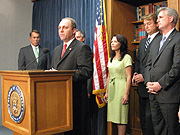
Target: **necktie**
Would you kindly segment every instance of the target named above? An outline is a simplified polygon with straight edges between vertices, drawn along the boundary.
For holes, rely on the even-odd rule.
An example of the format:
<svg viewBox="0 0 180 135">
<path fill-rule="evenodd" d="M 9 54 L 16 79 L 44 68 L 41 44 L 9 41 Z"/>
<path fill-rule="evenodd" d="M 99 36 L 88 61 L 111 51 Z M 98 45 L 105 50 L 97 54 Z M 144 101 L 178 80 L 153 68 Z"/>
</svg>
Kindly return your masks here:
<svg viewBox="0 0 180 135">
<path fill-rule="evenodd" d="M 146 40 L 145 47 L 145 51 L 146 51 L 150 43 L 150 37 Z"/>
<path fill-rule="evenodd" d="M 67 44 L 64 44 L 63 50 L 61 55 L 61 59 L 62 58 L 66 50 Z"/>
<path fill-rule="evenodd" d="M 160 51 L 166 39 L 166 37 L 164 35 L 160 43 L 159 51 Z"/>
<path fill-rule="evenodd" d="M 37 46 L 35 49 L 35 53 L 34 51 L 35 55 L 37 61 L 38 63 L 38 60 L 39 54 Z"/>
</svg>

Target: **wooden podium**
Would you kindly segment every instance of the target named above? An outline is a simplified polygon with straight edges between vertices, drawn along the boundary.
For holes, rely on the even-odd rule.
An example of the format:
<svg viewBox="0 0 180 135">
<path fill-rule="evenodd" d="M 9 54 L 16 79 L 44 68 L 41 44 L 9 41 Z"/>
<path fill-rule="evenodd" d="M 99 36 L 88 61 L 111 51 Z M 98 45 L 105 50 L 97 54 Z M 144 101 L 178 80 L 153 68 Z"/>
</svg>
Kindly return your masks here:
<svg viewBox="0 0 180 135">
<path fill-rule="evenodd" d="M 25 71 L 0 71 L 1 76 L 2 102 L 2 112 L 3 126 L 13 130 L 14 135 L 48 135 L 65 132 L 73 129 L 72 96 L 72 77 L 76 71 L 44 71 L 38 70 L 34 71 L 30 70 Z"/>
</svg>

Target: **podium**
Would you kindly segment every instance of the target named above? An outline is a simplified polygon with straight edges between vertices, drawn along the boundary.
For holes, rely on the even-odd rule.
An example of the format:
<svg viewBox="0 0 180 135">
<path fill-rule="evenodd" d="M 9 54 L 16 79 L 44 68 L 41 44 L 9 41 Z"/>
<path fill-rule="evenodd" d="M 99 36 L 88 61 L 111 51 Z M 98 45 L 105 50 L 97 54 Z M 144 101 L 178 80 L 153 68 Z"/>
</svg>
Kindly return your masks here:
<svg viewBox="0 0 180 135">
<path fill-rule="evenodd" d="M 12 130 L 14 135 L 48 135 L 60 133 L 71 130 L 73 129 L 73 125 L 72 92 L 72 77 L 76 70 L 55 71 L 27 70 L 25 71 L 0 71 L 1 78 L 2 100 L 2 114 L 3 126 L 4 126 Z"/>
</svg>

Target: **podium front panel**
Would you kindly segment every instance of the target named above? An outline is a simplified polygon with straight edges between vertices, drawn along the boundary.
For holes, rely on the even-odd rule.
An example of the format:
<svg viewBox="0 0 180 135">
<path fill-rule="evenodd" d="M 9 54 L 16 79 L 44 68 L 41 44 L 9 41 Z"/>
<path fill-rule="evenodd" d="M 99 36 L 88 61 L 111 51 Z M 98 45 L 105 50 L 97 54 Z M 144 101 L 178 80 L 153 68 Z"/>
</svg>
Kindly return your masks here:
<svg viewBox="0 0 180 135">
<path fill-rule="evenodd" d="M 60 131 L 60 132 L 69 131 L 67 130 L 72 130 L 72 122 L 72 117 L 70 112 L 72 112 L 73 111 L 69 109 L 72 107 L 72 101 L 70 97 L 72 97 L 71 92 L 71 81 L 69 77 L 61 77 L 49 80 L 45 78 L 43 78 L 44 80 L 39 81 L 35 81 L 34 85 L 35 89 L 35 111 L 36 117 L 35 121 L 36 129 L 36 133 L 44 133 L 48 131 L 63 129 L 65 129 Z"/>
<path fill-rule="evenodd" d="M 73 129 L 72 102 L 72 76 L 74 73 L 72 70 L 70 73 L 61 71 L 61 72 L 52 72 L 25 71 L 27 72 L 19 71 L 10 71 L 12 72 L 4 71 L 0 71 L 1 76 L 2 90 L 2 110 L 3 126 L 4 126 L 14 131 L 15 134 L 22 135 L 48 135 L 65 132 Z M 12 103 L 12 107 L 11 107 L 14 112 L 23 108 L 24 110 L 23 117 L 21 121 L 17 122 L 13 119 L 8 110 L 10 101 Z M 11 92 L 12 90 L 12 86 L 17 86 L 22 92 L 23 98 L 17 96 L 17 93 L 12 96 Z M 14 103 L 14 100 L 9 100 L 16 96 L 16 103 Z M 17 103 L 22 102 L 21 99 L 23 99 L 22 107 Z"/>
</svg>

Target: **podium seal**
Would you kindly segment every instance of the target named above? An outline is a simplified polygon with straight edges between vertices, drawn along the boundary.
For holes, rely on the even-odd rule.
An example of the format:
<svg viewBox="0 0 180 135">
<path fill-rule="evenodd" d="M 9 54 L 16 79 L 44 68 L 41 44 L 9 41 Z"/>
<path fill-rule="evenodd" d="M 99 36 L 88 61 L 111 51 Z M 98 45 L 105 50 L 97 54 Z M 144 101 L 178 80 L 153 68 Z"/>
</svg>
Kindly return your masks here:
<svg viewBox="0 0 180 135">
<path fill-rule="evenodd" d="M 25 106 L 23 93 L 21 89 L 18 85 L 12 85 L 9 90 L 8 95 L 7 101 L 8 105 L 8 111 L 12 120 L 16 123 L 21 123 L 21 122 L 23 119 L 25 110 Z"/>
</svg>

